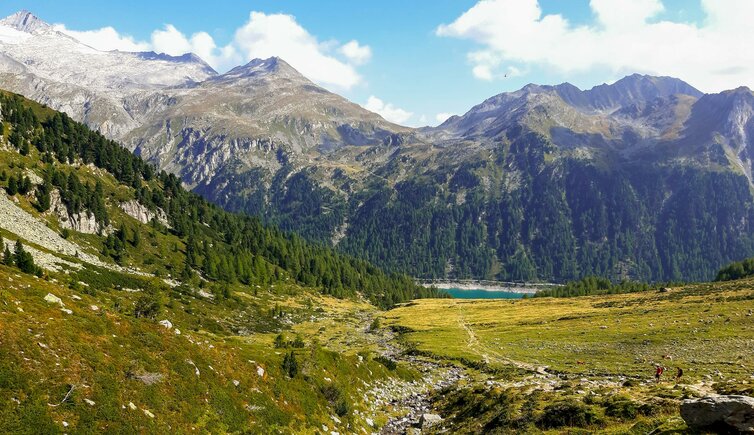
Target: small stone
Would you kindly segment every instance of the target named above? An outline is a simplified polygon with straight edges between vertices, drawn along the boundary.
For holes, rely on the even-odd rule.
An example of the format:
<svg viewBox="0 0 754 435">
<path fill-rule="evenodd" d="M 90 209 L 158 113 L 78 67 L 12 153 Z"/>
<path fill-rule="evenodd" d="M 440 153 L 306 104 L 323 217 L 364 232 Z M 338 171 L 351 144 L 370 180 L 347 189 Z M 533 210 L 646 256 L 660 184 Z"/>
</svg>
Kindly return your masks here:
<svg viewBox="0 0 754 435">
<path fill-rule="evenodd" d="M 236 380 L 231 381 L 233 382 L 234 386 L 238 387 L 240 385 L 240 381 Z"/>
<path fill-rule="evenodd" d="M 65 308 L 61 308 L 61 311 L 65 313 L 70 315 L 71 314 L 73 313 L 72 310 Z"/>
<path fill-rule="evenodd" d="M 93 311 L 99 311 L 99 307 L 95 305 L 90 305 L 90 309 Z"/>
<path fill-rule="evenodd" d="M 92 406 L 94 406 L 96 403 L 93 401 L 89 399 L 84 399 L 84 402 L 89 405 Z"/>
<path fill-rule="evenodd" d="M 257 373 L 259 377 L 264 377 L 265 371 L 261 366 L 257 366 Z"/>
<path fill-rule="evenodd" d="M 137 409 L 136 405 L 131 402 L 130 403 L 129 401 L 128 406 L 131 410 L 135 410 Z"/>
<path fill-rule="evenodd" d="M 172 324 L 169 320 L 162 320 L 158 322 L 160 323 L 159 324 L 163 326 L 167 329 L 172 329 L 173 325 Z"/>
<path fill-rule="evenodd" d="M 156 416 L 153 413 L 148 410 L 144 409 L 143 411 L 145 415 L 151 418 L 153 418 Z"/>
</svg>

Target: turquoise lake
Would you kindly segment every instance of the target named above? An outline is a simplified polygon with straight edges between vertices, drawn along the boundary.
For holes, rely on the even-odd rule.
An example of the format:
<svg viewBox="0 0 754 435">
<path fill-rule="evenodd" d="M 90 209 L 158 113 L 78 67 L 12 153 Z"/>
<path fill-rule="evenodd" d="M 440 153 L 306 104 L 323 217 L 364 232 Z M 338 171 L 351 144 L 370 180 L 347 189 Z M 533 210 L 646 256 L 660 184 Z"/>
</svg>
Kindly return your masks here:
<svg viewBox="0 0 754 435">
<path fill-rule="evenodd" d="M 519 299 L 523 297 L 524 293 L 519 293 L 507 291 L 497 291 L 499 290 L 492 291 L 475 289 L 467 290 L 453 288 L 446 290 L 452 297 L 462 299 Z"/>
</svg>

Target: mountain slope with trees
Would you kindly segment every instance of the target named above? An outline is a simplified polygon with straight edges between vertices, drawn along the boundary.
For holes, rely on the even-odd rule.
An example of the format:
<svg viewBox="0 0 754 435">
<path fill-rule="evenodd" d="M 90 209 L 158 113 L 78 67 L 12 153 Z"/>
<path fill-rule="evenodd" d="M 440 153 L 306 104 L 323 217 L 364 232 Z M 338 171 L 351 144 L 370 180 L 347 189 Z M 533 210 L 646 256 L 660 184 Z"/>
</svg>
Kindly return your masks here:
<svg viewBox="0 0 754 435">
<path fill-rule="evenodd" d="M 614 280 L 666 281 L 711 279 L 722 265 L 754 255 L 752 181 L 754 95 L 746 87 L 707 96 L 677 78 L 634 75 L 584 91 L 567 83 L 555 86 L 528 85 L 517 91 L 499 94 L 434 128 L 412 129 L 395 125 L 353 103 L 314 84 L 280 58 L 257 59 L 219 75 L 198 59 L 189 55 L 176 58 L 146 54 L 98 53 L 75 62 L 81 43 L 58 32 L 27 12 L 0 22 L 13 38 L 1 42 L 0 85 L 59 109 L 116 140 L 175 178 L 159 180 L 171 190 L 179 182 L 223 209 L 244 212 L 323 246 L 328 245 L 391 271 L 423 278 L 474 278 L 512 280 L 566 281 L 596 274 Z M 45 60 L 55 55 L 71 65 L 62 72 Z M 294 272 L 297 279 L 313 281 L 301 263 Z M 160 80 L 143 76 L 144 70 L 158 70 Z M 185 225 L 177 221 L 175 228 L 187 236 Z M 331 288 L 336 275 L 320 283 Z M 18 26 L 20 17 L 34 26 Z M 72 94 L 82 104 L 70 106 Z M 50 81 L 58 73 L 64 83 Z M 15 186 L 29 187 L 15 177 Z"/>
</svg>

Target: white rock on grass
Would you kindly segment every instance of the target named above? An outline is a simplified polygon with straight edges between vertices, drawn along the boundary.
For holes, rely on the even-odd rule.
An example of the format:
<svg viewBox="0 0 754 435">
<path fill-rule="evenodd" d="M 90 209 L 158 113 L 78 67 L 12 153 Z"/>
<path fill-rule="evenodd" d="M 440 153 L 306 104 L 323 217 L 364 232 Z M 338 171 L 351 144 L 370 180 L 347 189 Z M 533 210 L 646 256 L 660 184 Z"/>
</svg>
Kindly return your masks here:
<svg viewBox="0 0 754 435">
<path fill-rule="evenodd" d="M 51 293 L 48 293 L 44 298 L 45 301 L 49 303 L 58 304 L 62 307 L 64 304 L 60 298 L 56 296 Z"/>
<path fill-rule="evenodd" d="M 171 322 L 170 321 L 165 319 L 166 320 L 163 320 L 159 321 L 159 324 L 163 326 L 169 330 L 170 328 L 171 330 L 173 326 Z"/>
</svg>

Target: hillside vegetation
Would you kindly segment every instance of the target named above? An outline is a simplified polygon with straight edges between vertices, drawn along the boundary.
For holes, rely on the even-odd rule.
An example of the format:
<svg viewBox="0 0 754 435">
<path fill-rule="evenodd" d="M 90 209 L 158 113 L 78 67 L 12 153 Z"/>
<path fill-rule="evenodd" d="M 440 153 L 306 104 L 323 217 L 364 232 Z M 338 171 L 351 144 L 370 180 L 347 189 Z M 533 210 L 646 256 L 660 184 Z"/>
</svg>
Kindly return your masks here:
<svg viewBox="0 0 754 435">
<path fill-rule="evenodd" d="M 161 234 L 174 236 L 171 243 L 162 240 L 158 245 L 172 247 L 174 251 L 165 264 L 173 276 L 189 282 L 198 270 L 206 280 L 224 283 L 268 283 L 292 279 L 306 286 L 321 288 L 323 292 L 337 296 L 353 296 L 358 291 L 377 305 L 385 306 L 432 293 L 416 285 L 406 276 L 388 275 L 366 262 L 335 253 L 330 249 L 307 243 L 298 237 L 263 225 L 255 218 L 225 212 L 183 189 L 177 178 L 164 172 L 157 173 L 146 163 L 117 144 L 73 121 L 64 114 L 43 109 L 17 96 L 6 94 L 0 96 L 4 131 L 9 143 L 20 155 L 6 154 L 0 169 L 5 176 L 0 182 L 10 194 L 35 194 L 31 202 L 38 211 L 45 212 L 50 206 L 49 193 L 56 188 L 69 215 L 84 213 L 95 218 L 99 235 L 111 222 L 106 203 L 109 198 L 115 205 L 133 199 L 154 215 L 153 225 Z M 103 252 L 121 264 L 127 257 L 135 262 L 145 258 L 138 255 L 142 229 L 122 220 L 115 231 L 105 238 Z M 43 181 L 32 192 L 25 171 L 28 167 Z M 18 192 L 19 179 L 26 188 Z M 92 173 L 94 167 L 107 172 Z M 156 216 L 164 216 L 162 223 Z"/>
<path fill-rule="evenodd" d="M 123 148 L 61 114 L 12 94 L 0 94 L 0 186 L 0 244 L 9 254 L 0 257 L 0 433 L 186 433 L 193 432 L 310 433 L 325 427 L 343 433 L 380 428 L 390 417 L 390 410 L 373 404 L 373 391 L 385 383 L 400 385 L 422 381 L 422 374 L 405 365 L 387 367 L 379 358 L 386 349 L 365 331 L 378 308 L 431 293 L 404 276 L 386 274 L 367 263 L 306 242 L 296 236 L 262 225 L 258 219 L 227 213 L 183 189 L 176 177 L 155 170 Z"/>
</svg>

